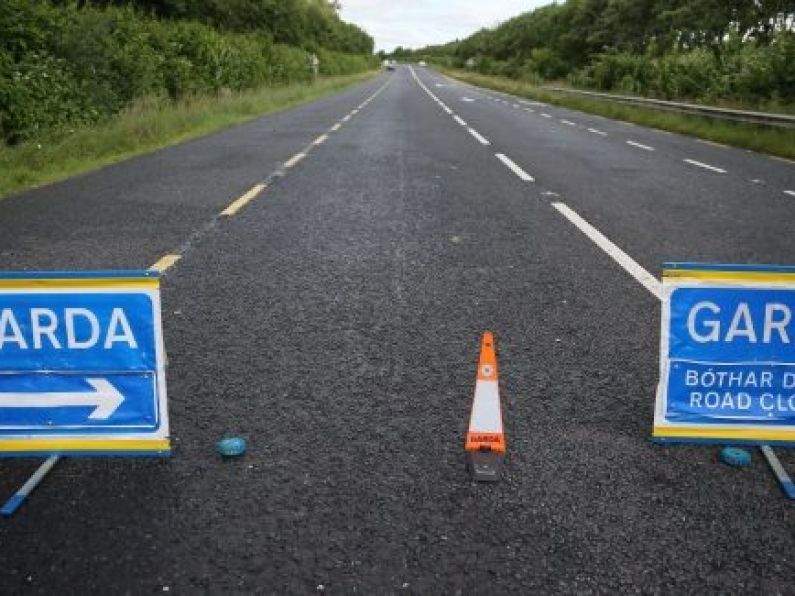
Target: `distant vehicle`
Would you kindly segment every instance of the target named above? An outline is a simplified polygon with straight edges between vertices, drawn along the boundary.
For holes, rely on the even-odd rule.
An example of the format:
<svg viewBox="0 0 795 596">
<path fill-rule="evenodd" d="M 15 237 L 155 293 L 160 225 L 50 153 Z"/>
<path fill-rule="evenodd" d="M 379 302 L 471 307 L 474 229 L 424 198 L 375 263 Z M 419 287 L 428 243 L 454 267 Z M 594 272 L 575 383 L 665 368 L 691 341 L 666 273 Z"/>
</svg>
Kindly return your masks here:
<svg viewBox="0 0 795 596">
<path fill-rule="evenodd" d="M 419 66 L 423 67 L 427 66 L 427 63 L 424 61 L 419 61 Z"/>
<path fill-rule="evenodd" d="M 396 61 L 394 60 L 383 60 L 383 65 L 387 70 L 394 71 L 396 67 Z"/>
</svg>

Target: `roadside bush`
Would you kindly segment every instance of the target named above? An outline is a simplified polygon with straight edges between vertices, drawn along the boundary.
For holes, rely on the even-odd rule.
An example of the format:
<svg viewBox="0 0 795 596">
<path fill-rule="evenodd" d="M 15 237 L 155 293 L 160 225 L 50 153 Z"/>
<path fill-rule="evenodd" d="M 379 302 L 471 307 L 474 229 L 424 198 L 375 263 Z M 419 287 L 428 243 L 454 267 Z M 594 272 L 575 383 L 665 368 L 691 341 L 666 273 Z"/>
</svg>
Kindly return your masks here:
<svg viewBox="0 0 795 596">
<path fill-rule="evenodd" d="M 11 144 L 40 135 L 45 131 L 94 122 L 114 115 L 138 99 L 149 96 L 166 96 L 175 100 L 191 95 L 252 89 L 264 85 L 279 85 L 313 80 L 308 52 L 303 49 L 272 42 L 269 36 L 221 31 L 196 22 L 181 20 L 159 20 L 128 7 L 95 8 L 71 3 L 56 8 L 44 0 L 0 0 L 0 139 Z M 321 51 L 321 74 L 353 74 L 374 66 L 368 57 Z"/>
</svg>

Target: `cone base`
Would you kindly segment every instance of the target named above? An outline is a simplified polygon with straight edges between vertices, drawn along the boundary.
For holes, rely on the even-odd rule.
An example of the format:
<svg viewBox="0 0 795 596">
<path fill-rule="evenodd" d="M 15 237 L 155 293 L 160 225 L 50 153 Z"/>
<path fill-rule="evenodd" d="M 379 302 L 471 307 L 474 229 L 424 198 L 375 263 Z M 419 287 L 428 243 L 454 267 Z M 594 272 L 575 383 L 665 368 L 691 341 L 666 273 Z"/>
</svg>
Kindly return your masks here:
<svg viewBox="0 0 795 596">
<path fill-rule="evenodd" d="M 479 482 L 498 482 L 502 466 L 504 455 L 489 451 L 476 451 L 467 453 L 467 467 L 474 481 Z"/>
</svg>

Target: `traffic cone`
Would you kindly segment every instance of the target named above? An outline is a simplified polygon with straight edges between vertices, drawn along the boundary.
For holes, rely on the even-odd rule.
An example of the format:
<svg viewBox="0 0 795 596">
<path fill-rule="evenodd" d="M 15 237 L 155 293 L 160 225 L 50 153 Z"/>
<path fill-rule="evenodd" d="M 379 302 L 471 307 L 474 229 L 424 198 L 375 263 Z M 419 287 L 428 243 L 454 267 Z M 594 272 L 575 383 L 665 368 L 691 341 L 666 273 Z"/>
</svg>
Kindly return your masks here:
<svg viewBox="0 0 795 596">
<path fill-rule="evenodd" d="M 475 392 L 465 446 L 469 471 L 475 481 L 494 482 L 498 480 L 501 467 L 506 451 L 506 443 L 503 429 L 498 380 L 498 373 L 493 334 L 486 331 L 482 337 Z"/>
</svg>

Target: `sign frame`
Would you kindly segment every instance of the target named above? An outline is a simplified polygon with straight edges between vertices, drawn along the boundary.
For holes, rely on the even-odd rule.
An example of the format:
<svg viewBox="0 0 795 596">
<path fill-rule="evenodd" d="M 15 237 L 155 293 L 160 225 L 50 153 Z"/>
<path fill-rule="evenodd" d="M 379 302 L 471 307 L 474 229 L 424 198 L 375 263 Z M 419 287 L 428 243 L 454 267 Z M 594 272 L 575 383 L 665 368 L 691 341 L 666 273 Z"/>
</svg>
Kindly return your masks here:
<svg viewBox="0 0 795 596">
<path fill-rule="evenodd" d="M 791 290 L 795 296 L 795 266 L 713 264 L 693 263 L 665 263 L 663 268 L 661 329 L 660 342 L 660 374 L 655 403 L 654 422 L 652 440 L 659 443 L 687 443 L 769 445 L 795 446 L 795 421 L 791 424 L 742 422 L 738 420 L 720 422 L 718 416 L 715 423 L 679 422 L 670 420 L 668 416 L 669 378 L 671 362 L 670 354 L 671 306 L 673 293 L 680 288 L 714 289 L 718 292 L 728 290 L 771 291 Z M 793 346 L 791 362 L 776 362 L 761 360 L 741 363 L 701 362 L 697 364 L 752 366 L 795 365 L 795 346 Z"/>
<path fill-rule="evenodd" d="M 153 270 L 124 270 L 120 271 L 72 271 L 0 272 L 0 298 L 38 295 L 57 296 L 83 296 L 94 299 L 117 297 L 137 300 L 147 305 L 143 312 L 151 326 L 147 347 L 155 351 L 147 357 L 153 362 L 153 370 L 135 371 L 141 378 L 145 377 L 152 388 L 152 421 L 148 426 L 117 424 L 87 424 L 73 426 L 54 424 L 49 428 L 17 427 L 10 423 L 3 429 L 3 408 L 0 404 L 0 457 L 71 456 L 169 456 L 171 452 L 166 379 L 166 354 L 163 336 L 160 289 L 160 272 Z M 26 375 L 43 379 L 66 379 L 71 373 L 77 379 L 93 385 L 88 377 L 131 374 L 128 370 L 98 370 L 89 372 L 62 370 L 4 370 L 3 356 L 0 352 L 0 379 Z M 26 405 L 17 404 L 13 407 L 24 410 Z M 12 401 L 13 397 L 6 396 L 5 401 Z M 43 393 L 44 399 L 53 393 Z"/>
</svg>

